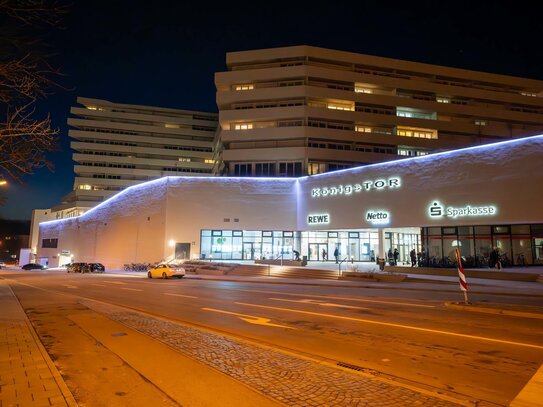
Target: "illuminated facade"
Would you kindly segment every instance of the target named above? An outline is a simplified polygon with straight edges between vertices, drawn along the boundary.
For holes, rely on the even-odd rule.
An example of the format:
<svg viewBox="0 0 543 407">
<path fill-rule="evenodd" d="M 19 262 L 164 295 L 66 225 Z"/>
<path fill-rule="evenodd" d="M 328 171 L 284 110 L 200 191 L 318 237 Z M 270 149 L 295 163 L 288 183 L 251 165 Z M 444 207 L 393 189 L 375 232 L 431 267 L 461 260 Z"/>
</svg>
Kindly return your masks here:
<svg viewBox="0 0 543 407">
<path fill-rule="evenodd" d="M 423 251 L 426 261 L 441 266 L 458 246 L 463 256 L 475 265 L 481 264 L 495 246 L 514 263 L 522 254 L 525 264 L 543 264 L 543 212 L 541 208 L 541 190 L 537 186 L 543 184 L 543 135 L 514 140 L 298 178 L 198 177 L 166 177 L 129 187 L 78 217 L 40 223 L 38 256 L 54 266 L 67 256 L 77 261 L 102 262 L 109 268 L 121 268 L 128 263 L 162 261 L 175 258 L 193 258 L 247 260 L 291 256 L 295 249 L 311 261 L 322 260 L 323 249 L 327 260 L 334 260 L 333 252 L 338 248 L 340 258 L 358 261 L 371 261 L 372 255 L 384 257 L 389 249 L 398 248 L 402 262 L 413 248 Z"/>
<path fill-rule="evenodd" d="M 508 139 L 540 134 L 543 130 L 543 81 L 445 67 L 306 46 L 288 47 L 226 53 L 227 72 L 215 73 L 222 149 L 221 160 L 215 169 L 217 173 L 235 176 L 302 176 L 397 159 L 403 156 L 417 156 Z"/>
</svg>

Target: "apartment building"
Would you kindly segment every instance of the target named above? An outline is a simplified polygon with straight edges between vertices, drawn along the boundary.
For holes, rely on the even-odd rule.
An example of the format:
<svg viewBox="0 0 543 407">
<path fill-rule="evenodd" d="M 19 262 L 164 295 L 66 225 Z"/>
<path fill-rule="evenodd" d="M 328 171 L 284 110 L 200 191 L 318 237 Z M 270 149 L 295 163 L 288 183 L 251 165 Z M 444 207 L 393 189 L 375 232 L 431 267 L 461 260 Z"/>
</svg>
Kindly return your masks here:
<svg viewBox="0 0 543 407">
<path fill-rule="evenodd" d="M 70 127 L 69 135 L 73 140 L 70 145 L 75 151 L 73 155 L 75 176 L 74 189 L 53 212 L 58 212 L 65 209 L 69 212 L 59 217 L 75 216 L 129 186 L 168 175 L 211 176 L 213 165 L 213 146 L 217 125 L 217 114 L 213 113 L 154 107 L 114 103 L 102 100 L 79 97 L 76 102 L 81 106 L 72 107 L 68 123 Z"/>
<path fill-rule="evenodd" d="M 215 76 L 219 114 L 221 155 L 214 172 L 234 176 L 291 176 L 310 175 L 367 164 L 397 159 L 403 156 L 422 156 L 430 153 L 543 133 L 543 81 L 508 76 L 392 59 L 307 46 L 288 47 L 227 53 L 227 72 L 218 72 Z"/>
</svg>

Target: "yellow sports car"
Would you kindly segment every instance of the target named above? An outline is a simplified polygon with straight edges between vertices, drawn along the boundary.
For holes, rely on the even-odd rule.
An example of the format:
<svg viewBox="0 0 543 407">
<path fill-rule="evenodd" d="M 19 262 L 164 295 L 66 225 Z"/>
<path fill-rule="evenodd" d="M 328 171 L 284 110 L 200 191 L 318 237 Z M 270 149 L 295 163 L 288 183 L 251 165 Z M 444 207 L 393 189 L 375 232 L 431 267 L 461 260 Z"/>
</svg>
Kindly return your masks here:
<svg viewBox="0 0 543 407">
<path fill-rule="evenodd" d="M 161 278 L 166 279 L 172 277 L 182 278 L 185 274 L 184 268 L 166 264 L 160 264 L 155 267 L 150 269 L 149 269 L 147 274 L 148 278 Z"/>
</svg>

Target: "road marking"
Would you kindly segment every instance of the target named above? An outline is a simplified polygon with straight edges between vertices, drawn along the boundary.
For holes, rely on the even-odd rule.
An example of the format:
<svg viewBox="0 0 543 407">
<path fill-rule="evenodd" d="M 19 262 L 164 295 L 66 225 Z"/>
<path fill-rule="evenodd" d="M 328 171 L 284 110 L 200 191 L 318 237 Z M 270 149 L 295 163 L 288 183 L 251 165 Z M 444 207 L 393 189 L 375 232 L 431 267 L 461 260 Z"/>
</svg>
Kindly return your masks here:
<svg viewBox="0 0 543 407">
<path fill-rule="evenodd" d="M 92 284 L 90 285 L 102 287 L 107 287 L 107 285 L 99 284 Z"/>
<path fill-rule="evenodd" d="M 193 298 L 197 298 L 199 297 L 193 296 L 185 295 L 173 293 L 164 293 L 164 295 L 174 296 L 178 297 Z"/>
<path fill-rule="evenodd" d="M 61 285 L 67 288 L 69 288 L 73 289 L 78 287 L 76 286 L 63 284 Z"/>
<path fill-rule="evenodd" d="M 120 288 L 124 290 L 137 291 L 144 291 L 141 289 L 129 288 L 122 287 Z"/>
<path fill-rule="evenodd" d="M 268 298 L 271 300 L 289 302 L 301 303 L 306 304 L 311 304 L 328 307 L 344 308 L 349 309 L 354 309 L 369 310 L 369 308 L 364 307 L 352 306 L 340 304 L 330 303 L 324 302 L 320 300 L 308 299 L 298 300 L 294 300 L 279 298 Z"/>
<path fill-rule="evenodd" d="M 445 331 L 399 324 L 376 321 L 358 318 L 320 313 L 275 307 L 253 304 L 238 302 L 234 302 L 235 304 L 267 309 L 291 312 L 324 317 L 340 319 L 371 324 L 405 329 L 426 332 L 440 334 L 457 337 L 486 341 L 532 348 L 543 350 L 543 346 L 539 345 L 503 340 L 491 338 Z"/>
<path fill-rule="evenodd" d="M 222 310 L 210 308 L 202 308 L 202 310 L 220 313 L 231 315 L 233 315 L 244 321 L 252 324 L 268 326 L 275 327 L 291 329 L 297 329 L 292 327 L 276 324 L 270 322 L 271 320 L 267 318 L 259 317 L 243 314 L 236 313 Z"/>
<path fill-rule="evenodd" d="M 103 281 L 111 284 L 115 284 L 124 285 L 127 283 L 122 282 L 112 281 Z"/>
<path fill-rule="evenodd" d="M 233 290 L 247 292 L 254 292 L 270 294 L 276 294 L 291 296 L 301 297 L 305 297 L 322 298 L 328 300 L 340 300 L 361 302 L 376 303 L 394 305 L 398 305 L 415 307 L 428 308 L 436 308 L 436 305 L 430 305 L 409 303 L 401 302 L 390 301 L 376 300 L 357 298 L 347 297 L 341 297 L 318 295 L 305 294 L 287 293 L 279 293 L 275 291 L 263 290 L 253 290 L 230 288 L 221 288 L 224 289 Z"/>
</svg>

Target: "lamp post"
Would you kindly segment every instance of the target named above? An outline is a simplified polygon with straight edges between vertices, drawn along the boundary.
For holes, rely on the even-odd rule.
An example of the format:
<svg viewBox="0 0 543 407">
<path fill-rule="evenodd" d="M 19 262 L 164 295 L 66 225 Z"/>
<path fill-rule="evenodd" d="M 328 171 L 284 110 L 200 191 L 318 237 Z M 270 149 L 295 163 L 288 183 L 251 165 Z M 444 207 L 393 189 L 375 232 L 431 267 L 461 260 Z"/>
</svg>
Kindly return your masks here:
<svg viewBox="0 0 543 407">
<path fill-rule="evenodd" d="M 1 179 L 0 182 L 0 186 L 4 186 L 7 185 L 7 181 L 3 179 Z"/>
</svg>

